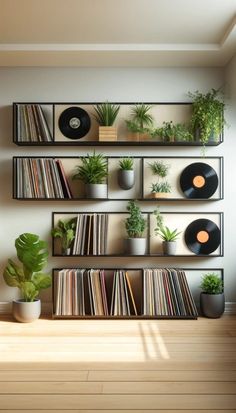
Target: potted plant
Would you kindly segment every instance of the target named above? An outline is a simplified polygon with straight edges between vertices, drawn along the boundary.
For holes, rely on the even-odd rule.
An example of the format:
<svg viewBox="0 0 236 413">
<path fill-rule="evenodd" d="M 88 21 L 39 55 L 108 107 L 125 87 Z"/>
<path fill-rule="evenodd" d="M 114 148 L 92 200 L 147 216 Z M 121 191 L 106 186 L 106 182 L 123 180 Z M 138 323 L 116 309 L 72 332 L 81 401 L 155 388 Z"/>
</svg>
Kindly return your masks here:
<svg viewBox="0 0 236 413">
<path fill-rule="evenodd" d="M 131 189 L 134 185 L 134 178 L 133 159 L 131 158 L 124 158 L 119 161 L 118 179 L 118 183 L 121 188 L 125 190 Z"/>
<path fill-rule="evenodd" d="M 153 161 L 155 162 L 149 164 L 149 168 L 151 169 L 153 175 L 157 176 L 157 181 L 156 183 L 152 183 L 151 190 L 151 196 L 155 198 L 164 198 L 169 197 L 169 195 L 171 191 L 171 186 L 167 181 L 163 181 L 163 180 L 168 174 L 168 173 L 170 166 L 165 164 L 161 161 Z"/>
<path fill-rule="evenodd" d="M 61 239 L 61 243 L 62 255 L 70 255 L 71 251 L 71 245 L 75 237 L 76 222 L 74 218 L 68 220 L 62 221 L 64 220 L 59 220 L 57 226 L 53 228 L 51 233 L 54 238 L 59 238 Z"/>
<path fill-rule="evenodd" d="M 94 106 L 95 114 L 95 118 L 99 125 L 99 141 L 116 141 L 117 139 L 117 128 L 113 126 L 114 123 L 116 119 L 120 109 L 120 106 L 118 105 L 107 102 L 99 104 L 98 104 Z"/>
<path fill-rule="evenodd" d="M 193 101 L 192 105 L 193 109 L 191 120 L 191 124 L 192 130 L 195 136 L 195 140 L 200 140 L 204 147 L 210 140 L 218 141 L 223 129 L 225 123 L 224 114 L 224 103 L 222 100 L 222 92 L 219 90 L 211 89 L 208 93 L 204 94 L 197 91 L 193 93 L 189 92 L 188 95 Z"/>
<path fill-rule="evenodd" d="M 78 165 L 76 168 L 76 172 L 73 176 L 73 179 L 78 179 L 82 181 L 85 185 L 86 198 L 107 198 L 107 183 L 103 183 L 106 179 L 108 174 L 107 165 L 107 160 L 103 154 L 96 154 L 94 150 L 94 154 L 90 155 L 89 154 L 85 157 L 81 157 L 82 165 Z"/>
<path fill-rule="evenodd" d="M 3 276 L 5 281 L 8 286 L 20 288 L 19 289 L 23 298 L 19 299 L 13 300 L 13 315 L 17 321 L 24 322 L 30 322 L 39 318 L 41 313 L 41 302 L 38 296 L 41 289 L 45 289 L 51 286 L 51 279 L 50 275 L 42 272 L 43 268 L 47 265 L 48 251 L 46 242 L 39 239 L 39 236 L 31 233 L 23 233 L 14 241 L 18 259 L 23 265 L 21 266 L 10 259 L 8 259 L 8 263 L 4 270 Z"/>
<path fill-rule="evenodd" d="M 127 120 L 126 119 L 126 124 L 129 131 L 136 134 L 137 135 L 137 139 L 138 141 L 144 139 L 146 134 L 149 134 L 151 129 L 153 125 L 154 119 L 151 113 L 149 113 L 152 107 L 152 105 L 146 105 L 148 104 L 136 104 L 132 107 L 131 112 L 131 119 Z"/>
<path fill-rule="evenodd" d="M 146 255 L 146 240 L 143 236 L 146 226 L 146 221 L 142 215 L 139 207 L 136 202 L 132 200 L 128 202 L 127 209 L 129 213 L 129 217 L 125 220 L 125 227 L 127 232 L 128 238 L 125 240 L 126 244 L 126 250 L 127 254 L 134 255 Z"/>
<path fill-rule="evenodd" d="M 208 273 L 202 276 L 202 281 L 200 287 L 202 291 L 200 295 L 200 308 L 203 315 L 210 318 L 218 318 L 224 313 L 225 305 L 225 299 L 223 289 L 223 283 L 221 279 L 217 274 L 213 273 Z"/>
<path fill-rule="evenodd" d="M 154 231 L 156 235 L 160 236 L 162 240 L 163 254 L 166 255 L 174 255 L 176 254 L 177 242 L 176 242 L 181 232 L 178 232 L 178 229 L 171 230 L 169 227 L 163 225 L 163 218 L 160 213 L 159 209 L 157 208 L 154 212 L 154 213 L 156 220 L 156 227 Z"/>
<path fill-rule="evenodd" d="M 173 121 L 167 122 L 163 121 L 163 126 L 155 129 L 151 132 L 151 136 L 154 138 L 159 137 L 162 141 L 167 142 L 189 142 L 193 141 L 193 136 L 189 129 L 188 125 L 181 123 L 174 124 Z"/>
</svg>

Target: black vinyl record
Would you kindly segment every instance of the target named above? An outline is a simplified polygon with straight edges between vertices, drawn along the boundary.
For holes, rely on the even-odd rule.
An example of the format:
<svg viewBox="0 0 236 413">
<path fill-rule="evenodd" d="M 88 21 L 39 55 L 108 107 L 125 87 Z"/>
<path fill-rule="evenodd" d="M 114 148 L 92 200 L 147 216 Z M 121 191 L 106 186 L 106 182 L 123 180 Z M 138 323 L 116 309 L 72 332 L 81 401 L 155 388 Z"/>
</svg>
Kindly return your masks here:
<svg viewBox="0 0 236 413">
<path fill-rule="evenodd" d="M 185 231 L 185 242 L 188 248 L 194 253 L 198 255 L 203 254 L 207 255 L 215 251 L 219 247 L 221 240 L 221 234 L 220 230 L 216 224 L 210 220 L 206 219 L 197 219 L 188 225 Z"/>
<path fill-rule="evenodd" d="M 70 139 L 80 139 L 86 135 L 90 131 L 91 122 L 90 118 L 87 112 L 83 109 L 79 107 L 69 107 L 62 112 L 59 118 L 58 123 L 59 128 L 63 135 Z"/>
<path fill-rule="evenodd" d="M 212 196 L 215 192 L 218 186 L 218 177 L 216 172 L 210 165 L 200 162 L 196 162 L 198 163 L 193 163 L 187 166 L 182 172 L 180 178 L 180 186 L 185 196 L 188 198 L 196 199 L 201 198 L 208 198 Z"/>
</svg>

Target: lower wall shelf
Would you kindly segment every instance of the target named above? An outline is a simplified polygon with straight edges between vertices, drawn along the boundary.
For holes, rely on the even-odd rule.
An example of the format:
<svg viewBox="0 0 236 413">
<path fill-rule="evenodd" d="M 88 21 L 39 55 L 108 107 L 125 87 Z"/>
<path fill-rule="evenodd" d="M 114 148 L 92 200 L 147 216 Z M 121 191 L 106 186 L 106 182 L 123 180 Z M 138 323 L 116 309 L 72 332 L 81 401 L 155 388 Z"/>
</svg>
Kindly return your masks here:
<svg viewBox="0 0 236 413">
<path fill-rule="evenodd" d="M 189 276 L 195 272 L 209 271 L 209 269 L 177 269 L 157 268 L 145 269 L 135 268 L 123 269 L 105 268 L 107 269 L 66 268 L 53 270 L 53 318 L 64 319 L 177 319 L 197 319 L 198 313 L 192 293 L 187 280 Z M 221 277 L 223 279 L 223 269 L 215 269 Z"/>
</svg>

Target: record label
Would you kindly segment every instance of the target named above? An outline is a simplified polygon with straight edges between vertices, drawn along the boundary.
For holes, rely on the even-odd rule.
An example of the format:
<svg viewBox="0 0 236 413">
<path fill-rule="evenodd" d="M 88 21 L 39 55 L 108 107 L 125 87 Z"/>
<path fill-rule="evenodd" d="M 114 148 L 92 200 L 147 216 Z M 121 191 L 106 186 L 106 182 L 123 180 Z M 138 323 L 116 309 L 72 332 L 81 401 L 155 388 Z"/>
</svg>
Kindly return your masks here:
<svg viewBox="0 0 236 413">
<path fill-rule="evenodd" d="M 89 115 L 85 110 L 80 107 L 69 107 L 62 112 L 60 116 L 58 121 L 58 125 L 60 130 L 63 135 L 70 139 L 80 139 L 86 135 L 89 131 L 91 126 L 91 121 Z"/>
<path fill-rule="evenodd" d="M 201 198 L 206 199 L 212 196 L 215 192 L 218 186 L 218 177 L 216 172 L 210 165 L 200 162 L 196 162 L 198 163 L 193 163 L 187 166 L 182 172 L 180 178 L 180 185 L 181 189 L 186 197 L 193 199 L 197 199 Z"/>
<path fill-rule="evenodd" d="M 191 251 L 197 255 L 201 254 L 206 255 L 210 254 L 216 250 L 219 246 L 221 241 L 221 233 L 218 227 L 214 222 L 207 219 L 197 219 L 188 225 L 185 231 L 185 242 L 187 246 Z"/>
</svg>

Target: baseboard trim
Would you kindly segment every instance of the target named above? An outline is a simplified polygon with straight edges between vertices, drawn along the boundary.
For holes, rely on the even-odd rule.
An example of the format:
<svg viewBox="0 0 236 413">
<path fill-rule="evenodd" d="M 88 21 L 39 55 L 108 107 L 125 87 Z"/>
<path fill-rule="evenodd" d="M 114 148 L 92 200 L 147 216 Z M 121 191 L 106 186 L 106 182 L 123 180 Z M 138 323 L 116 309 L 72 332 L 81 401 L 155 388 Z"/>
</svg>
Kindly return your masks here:
<svg viewBox="0 0 236 413">
<path fill-rule="evenodd" d="M 11 314 L 12 308 L 12 303 L 10 302 L 0 302 L 0 314 Z M 236 315 L 236 302 L 226 302 L 225 307 L 225 314 L 230 315 Z M 52 303 L 50 302 L 43 302 L 42 305 L 42 314 L 47 315 L 52 314 Z"/>
<path fill-rule="evenodd" d="M 12 303 L 10 302 L 0 302 L 0 314 L 6 314 L 4 315 L 11 314 L 12 310 Z M 52 314 L 52 303 L 50 302 L 42 302 L 42 314 L 45 315 Z"/>
</svg>

